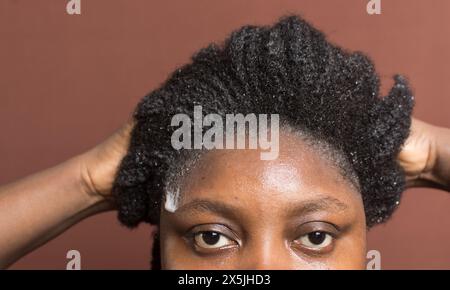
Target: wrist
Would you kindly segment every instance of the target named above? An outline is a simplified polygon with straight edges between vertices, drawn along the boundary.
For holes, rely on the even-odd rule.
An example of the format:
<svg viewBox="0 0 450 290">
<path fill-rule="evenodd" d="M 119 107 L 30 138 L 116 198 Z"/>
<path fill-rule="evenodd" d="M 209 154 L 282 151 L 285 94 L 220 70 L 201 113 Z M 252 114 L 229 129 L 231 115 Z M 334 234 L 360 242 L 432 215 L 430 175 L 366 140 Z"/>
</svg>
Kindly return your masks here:
<svg viewBox="0 0 450 290">
<path fill-rule="evenodd" d="M 93 180 L 94 176 L 92 172 L 89 167 L 92 161 L 92 155 L 95 153 L 89 151 L 74 158 L 75 165 L 77 172 L 77 183 L 80 189 L 80 191 L 88 207 L 97 207 L 106 210 L 113 209 L 113 203 L 109 196 L 102 193 L 95 185 Z"/>
<path fill-rule="evenodd" d="M 448 161 L 450 155 L 445 153 L 446 141 L 448 141 L 449 130 L 445 128 L 434 126 L 430 124 L 426 124 L 426 130 L 429 141 L 428 156 L 427 160 L 426 165 L 422 173 L 420 174 L 419 179 L 428 184 L 429 186 L 440 189 L 448 190 L 449 186 L 449 177 L 447 172 L 445 168 Z"/>
<path fill-rule="evenodd" d="M 450 187 L 450 130 L 446 128 L 440 127 L 434 127 L 433 146 L 433 155 L 430 161 L 430 171 L 429 175 L 431 180 L 438 185 L 439 188 L 445 190 L 449 191 Z"/>
</svg>

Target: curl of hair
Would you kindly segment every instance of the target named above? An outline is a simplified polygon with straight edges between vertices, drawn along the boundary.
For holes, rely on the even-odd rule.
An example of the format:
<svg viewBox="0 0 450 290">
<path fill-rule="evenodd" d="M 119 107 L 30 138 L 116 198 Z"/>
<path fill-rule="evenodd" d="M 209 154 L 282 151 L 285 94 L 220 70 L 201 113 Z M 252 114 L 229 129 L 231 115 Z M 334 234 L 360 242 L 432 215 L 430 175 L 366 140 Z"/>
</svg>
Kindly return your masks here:
<svg viewBox="0 0 450 290">
<path fill-rule="evenodd" d="M 158 225 L 161 204 L 168 170 L 180 159 L 181 153 L 171 147 L 171 136 L 175 128 L 170 125 L 172 116 L 179 113 L 193 115 L 194 105 L 202 105 L 204 114 L 261 113 L 279 114 L 281 119 L 294 128 L 304 128 L 325 140 L 344 153 L 359 181 L 368 226 L 382 222 L 389 218 L 398 204 L 405 185 L 404 173 L 396 161 L 396 157 L 409 133 L 413 103 L 413 97 L 406 80 L 400 76 L 394 76 L 395 83 L 386 97 L 379 97 L 379 78 L 370 59 L 360 52 L 348 52 L 328 42 L 322 33 L 297 16 L 291 16 L 282 19 L 272 26 L 245 26 L 235 32 L 221 45 L 212 44 L 193 55 L 192 62 L 175 71 L 163 85 L 143 98 L 134 112 L 136 124 L 132 132 L 129 149 L 120 166 L 113 187 L 113 194 L 118 207 L 118 217 L 123 224 L 132 227 L 143 221 Z"/>
</svg>

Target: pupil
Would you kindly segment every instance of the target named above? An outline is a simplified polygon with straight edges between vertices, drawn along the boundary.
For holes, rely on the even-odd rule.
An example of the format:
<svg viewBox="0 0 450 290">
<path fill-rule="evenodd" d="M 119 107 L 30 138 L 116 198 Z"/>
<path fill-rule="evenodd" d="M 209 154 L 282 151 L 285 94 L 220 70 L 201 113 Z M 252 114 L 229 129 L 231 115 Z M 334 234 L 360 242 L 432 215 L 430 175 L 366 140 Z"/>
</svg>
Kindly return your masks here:
<svg viewBox="0 0 450 290">
<path fill-rule="evenodd" d="M 203 234 L 202 232 L 202 237 L 205 243 L 209 245 L 213 245 L 217 243 L 219 241 L 220 235 L 216 232 L 204 232 Z"/>
<path fill-rule="evenodd" d="M 326 234 L 323 232 L 313 232 L 309 234 L 308 233 L 308 238 L 312 244 L 319 245 L 324 242 L 325 238 L 326 238 Z"/>
</svg>

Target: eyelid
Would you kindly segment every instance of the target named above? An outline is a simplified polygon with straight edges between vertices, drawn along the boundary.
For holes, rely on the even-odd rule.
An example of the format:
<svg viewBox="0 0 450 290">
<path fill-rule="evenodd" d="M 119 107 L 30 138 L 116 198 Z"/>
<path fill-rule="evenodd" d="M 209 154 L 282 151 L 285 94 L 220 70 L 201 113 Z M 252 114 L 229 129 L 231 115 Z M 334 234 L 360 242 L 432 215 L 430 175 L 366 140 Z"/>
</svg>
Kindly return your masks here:
<svg viewBox="0 0 450 290">
<path fill-rule="evenodd" d="M 305 255 L 309 257 L 326 255 L 330 253 L 334 249 L 336 241 L 342 233 L 339 227 L 329 222 L 321 221 L 309 221 L 311 222 L 306 222 L 297 227 L 296 236 L 290 243 L 293 249 L 296 249 L 296 251 Z M 301 242 L 303 238 L 314 232 L 322 232 L 331 237 L 331 243 L 323 247 L 318 247 L 316 248 L 306 246 Z"/>
<path fill-rule="evenodd" d="M 189 238 L 193 238 L 196 234 L 198 234 L 202 232 L 216 232 L 223 235 L 229 239 L 235 241 L 240 247 L 241 243 L 239 237 L 234 231 L 227 226 L 222 224 L 200 224 L 202 225 L 197 225 L 192 227 L 188 230 L 186 234 Z"/>
<path fill-rule="evenodd" d="M 219 238 L 218 242 L 222 241 L 223 243 L 222 239 L 224 239 L 226 245 L 220 246 L 209 245 L 205 243 L 202 236 L 206 233 L 214 233 L 211 231 L 202 231 L 194 234 L 194 238 L 193 236 L 195 246 L 199 247 L 202 250 L 207 251 L 211 251 L 223 250 L 231 247 L 235 247 L 237 244 L 237 242 L 223 234 L 218 232 L 213 232 L 218 234 Z M 203 247 L 199 244 L 204 243 Z M 199 238 L 198 240 L 196 239 Z"/>
<path fill-rule="evenodd" d="M 330 234 L 333 238 L 337 238 L 341 232 L 341 230 L 338 226 L 328 222 L 322 221 L 312 221 L 304 223 L 297 227 L 296 232 L 297 239 L 312 232 L 317 232 L 315 231 L 324 232 Z"/>
</svg>

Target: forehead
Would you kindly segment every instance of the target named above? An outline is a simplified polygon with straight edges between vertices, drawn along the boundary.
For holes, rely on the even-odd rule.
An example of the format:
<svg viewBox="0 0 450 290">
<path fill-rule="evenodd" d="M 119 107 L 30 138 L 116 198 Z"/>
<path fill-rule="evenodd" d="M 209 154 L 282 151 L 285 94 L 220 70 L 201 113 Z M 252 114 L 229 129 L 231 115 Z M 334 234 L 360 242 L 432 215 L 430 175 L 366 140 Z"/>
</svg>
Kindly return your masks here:
<svg viewBox="0 0 450 290">
<path fill-rule="evenodd" d="M 343 176 L 341 171 L 332 160 L 331 152 L 326 153 L 322 150 L 315 149 L 313 145 L 297 135 L 287 132 L 280 132 L 280 146 L 278 159 L 272 160 L 261 160 L 259 150 L 214 150 L 206 153 L 191 171 L 188 178 L 184 180 L 182 187 L 181 206 L 195 199 L 205 199 L 223 201 L 243 206 L 244 205 L 263 208 L 268 205 L 276 204 L 286 206 L 296 201 L 311 200 L 318 196 L 333 198 L 351 205 L 362 203 L 359 192 L 348 179 Z"/>
</svg>

